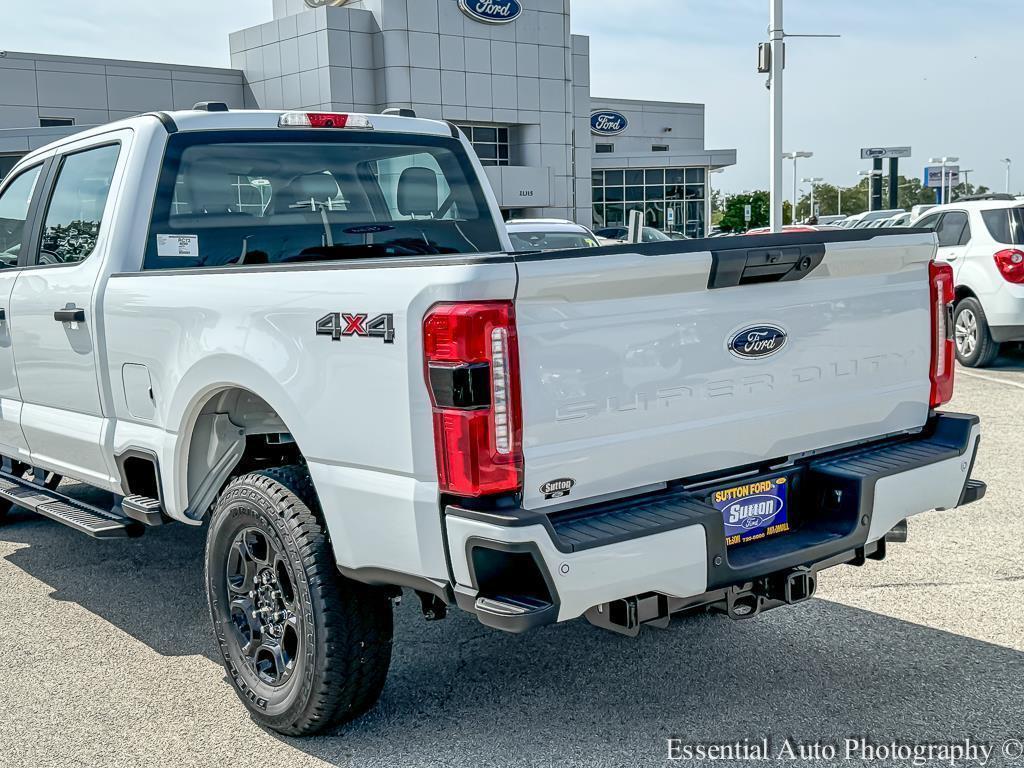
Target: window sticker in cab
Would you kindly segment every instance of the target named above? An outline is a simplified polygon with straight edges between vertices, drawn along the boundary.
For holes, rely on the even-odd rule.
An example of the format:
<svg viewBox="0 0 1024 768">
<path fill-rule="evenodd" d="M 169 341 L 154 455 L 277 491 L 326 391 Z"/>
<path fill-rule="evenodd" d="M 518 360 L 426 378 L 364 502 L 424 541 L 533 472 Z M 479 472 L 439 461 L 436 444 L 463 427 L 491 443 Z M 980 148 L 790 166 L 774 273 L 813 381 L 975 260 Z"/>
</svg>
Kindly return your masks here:
<svg viewBox="0 0 1024 768">
<path fill-rule="evenodd" d="M 199 257 L 199 236 L 190 234 L 182 235 L 157 234 L 157 257 Z"/>
</svg>

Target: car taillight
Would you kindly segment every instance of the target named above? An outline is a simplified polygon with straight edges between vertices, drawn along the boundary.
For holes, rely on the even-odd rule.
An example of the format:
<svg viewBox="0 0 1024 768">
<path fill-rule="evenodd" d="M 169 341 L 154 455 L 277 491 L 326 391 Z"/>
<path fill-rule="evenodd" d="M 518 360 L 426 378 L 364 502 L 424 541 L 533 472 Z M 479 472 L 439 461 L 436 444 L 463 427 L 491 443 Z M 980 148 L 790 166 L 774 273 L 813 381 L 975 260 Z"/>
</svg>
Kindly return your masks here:
<svg viewBox="0 0 1024 768">
<path fill-rule="evenodd" d="M 1003 278 L 1009 282 L 1019 284 L 1024 283 L 1024 252 L 1017 249 L 1005 249 L 994 254 L 994 259 L 998 269 Z"/>
<path fill-rule="evenodd" d="M 931 315 L 933 338 L 930 377 L 931 382 L 930 407 L 935 408 L 949 401 L 953 397 L 955 356 L 954 351 L 952 312 L 954 299 L 953 272 L 951 266 L 945 263 L 931 262 L 929 266 Z"/>
<path fill-rule="evenodd" d="M 424 321 L 424 350 L 427 382 L 432 401 L 439 487 L 444 491 L 456 495 L 473 497 L 519 491 L 522 481 L 521 413 L 517 338 L 513 303 L 505 301 L 440 304 L 430 309 Z"/>
<path fill-rule="evenodd" d="M 372 130 L 373 126 L 367 116 L 360 114 L 317 112 L 288 112 L 281 115 L 278 125 L 282 127 L 328 128 L 347 129 L 357 129 Z"/>
</svg>

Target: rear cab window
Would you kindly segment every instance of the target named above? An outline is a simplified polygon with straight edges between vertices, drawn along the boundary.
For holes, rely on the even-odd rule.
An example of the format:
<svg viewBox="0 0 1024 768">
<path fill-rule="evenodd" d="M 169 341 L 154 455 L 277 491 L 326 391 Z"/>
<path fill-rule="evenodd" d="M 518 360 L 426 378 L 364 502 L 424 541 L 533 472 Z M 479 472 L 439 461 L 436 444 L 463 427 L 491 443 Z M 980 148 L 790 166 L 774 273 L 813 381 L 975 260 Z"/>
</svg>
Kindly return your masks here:
<svg viewBox="0 0 1024 768">
<path fill-rule="evenodd" d="M 170 137 L 154 206 L 144 262 L 145 269 L 246 266 L 357 259 L 496 252 L 503 248 L 482 188 L 461 143 L 452 138 L 422 135 L 313 130 L 261 131 L 184 132 Z"/>
<path fill-rule="evenodd" d="M 990 235 L 997 243 L 1009 245 L 1024 245 L 1024 207 L 1006 208 L 983 210 L 981 216 Z"/>
</svg>

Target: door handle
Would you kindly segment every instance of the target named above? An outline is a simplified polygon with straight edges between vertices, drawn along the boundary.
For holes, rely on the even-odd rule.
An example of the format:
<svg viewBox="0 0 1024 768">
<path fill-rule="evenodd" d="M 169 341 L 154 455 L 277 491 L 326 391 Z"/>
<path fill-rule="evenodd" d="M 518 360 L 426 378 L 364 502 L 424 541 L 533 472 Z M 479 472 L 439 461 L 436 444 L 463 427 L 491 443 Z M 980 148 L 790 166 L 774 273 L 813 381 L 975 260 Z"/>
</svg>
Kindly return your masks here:
<svg viewBox="0 0 1024 768">
<path fill-rule="evenodd" d="M 80 323 L 85 322 L 85 309 L 77 308 L 71 305 L 63 309 L 55 311 L 53 316 L 55 321 L 73 323 Z"/>
</svg>

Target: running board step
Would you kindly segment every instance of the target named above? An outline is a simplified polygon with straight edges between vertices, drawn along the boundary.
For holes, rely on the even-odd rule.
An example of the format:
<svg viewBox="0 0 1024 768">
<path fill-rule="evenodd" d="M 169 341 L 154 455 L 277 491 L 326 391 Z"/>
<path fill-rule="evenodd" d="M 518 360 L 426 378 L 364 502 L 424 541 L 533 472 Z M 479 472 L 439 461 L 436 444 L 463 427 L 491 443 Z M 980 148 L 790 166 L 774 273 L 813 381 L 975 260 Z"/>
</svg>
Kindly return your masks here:
<svg viewBox="0 0 1024 768">
<path fill-rule="evenodd" d="M 121 509 L 128 518 L 148 526 L 156 526 L 163 524 L 163 512 L 160 500 L 136 494 L 125 497 L 121 502 Z"/>
<path fill-rule="evenodd" d="M 141 535 L 145 528 L 137 522 L 108 510 L 101 509 L 0 471 L 0 498 L 95 538 L 121 538 Z"/>
</svg>

